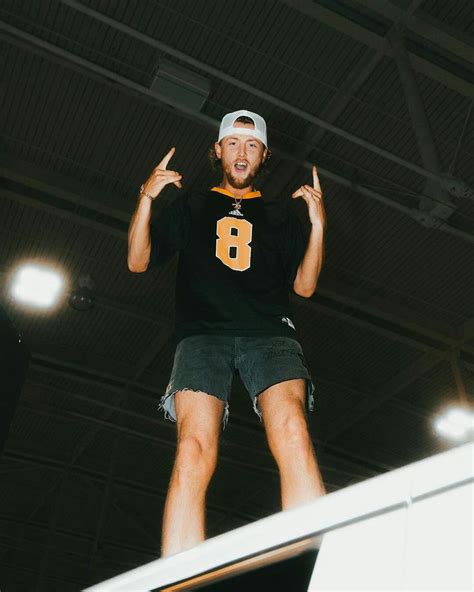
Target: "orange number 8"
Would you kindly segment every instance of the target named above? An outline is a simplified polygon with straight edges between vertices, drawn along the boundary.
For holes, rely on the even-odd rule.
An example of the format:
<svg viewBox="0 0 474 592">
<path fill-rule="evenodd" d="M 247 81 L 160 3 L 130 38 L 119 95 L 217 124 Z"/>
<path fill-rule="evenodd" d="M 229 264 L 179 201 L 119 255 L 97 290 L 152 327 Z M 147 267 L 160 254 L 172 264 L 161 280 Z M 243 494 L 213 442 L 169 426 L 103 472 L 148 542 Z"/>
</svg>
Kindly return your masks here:
<svg viewBox="0 0 474 592">
<path fill-rule="evenodd" d="M 236 271 L 244 271 L 250 267 L 251 259 L 251 248 L 249 244 L 252 239 L 252 224 L 246 220 L 242 219 L 237 219 L 225 217 L 217 221 L 216 233 L 218 237 L 216 241 L 216 256 L 220 260 L 227 266 Z M 231 257 L 231 248 L 234 247 L 233 252 Z M 233 228 L 237 233 L 232 234 Z"/>
</svg>

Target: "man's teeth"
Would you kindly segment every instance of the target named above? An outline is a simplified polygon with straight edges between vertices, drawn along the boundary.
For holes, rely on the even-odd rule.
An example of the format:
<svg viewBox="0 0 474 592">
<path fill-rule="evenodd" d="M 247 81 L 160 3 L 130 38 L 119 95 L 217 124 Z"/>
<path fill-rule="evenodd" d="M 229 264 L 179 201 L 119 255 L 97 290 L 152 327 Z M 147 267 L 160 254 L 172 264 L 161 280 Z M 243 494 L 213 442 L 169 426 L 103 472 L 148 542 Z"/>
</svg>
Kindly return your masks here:
<svg viewBox="0 0 474 592">
<path fill-rule="evenodd" d="M 247 164 L 243 162 L 237 162 L 236 164 L 235 162 L 235 167 L 241 170 L 243 170 L 247 168 Z"/>
</svg>

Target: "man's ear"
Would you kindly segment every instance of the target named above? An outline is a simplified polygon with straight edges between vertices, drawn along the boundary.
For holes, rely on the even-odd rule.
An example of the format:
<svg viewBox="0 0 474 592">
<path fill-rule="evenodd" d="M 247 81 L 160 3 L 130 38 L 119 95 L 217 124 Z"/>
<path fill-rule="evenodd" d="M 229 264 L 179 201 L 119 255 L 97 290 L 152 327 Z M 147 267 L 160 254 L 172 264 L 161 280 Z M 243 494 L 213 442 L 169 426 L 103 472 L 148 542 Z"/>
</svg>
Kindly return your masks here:
<svg viewBox="0 0 474 592">
<path fill-rule="evenodd" d="M 269 149 L 265 148 L 263 154 L 262 162 L 265 162 L 267 160 L 268 150 Z"/>
<path fill-rule="evenodd" d="M 220 143 L 216 142 L 214 145 L 215 152 L 218 159 L 222 158 L 221 157 L 222 151 Z"/>
</svg>

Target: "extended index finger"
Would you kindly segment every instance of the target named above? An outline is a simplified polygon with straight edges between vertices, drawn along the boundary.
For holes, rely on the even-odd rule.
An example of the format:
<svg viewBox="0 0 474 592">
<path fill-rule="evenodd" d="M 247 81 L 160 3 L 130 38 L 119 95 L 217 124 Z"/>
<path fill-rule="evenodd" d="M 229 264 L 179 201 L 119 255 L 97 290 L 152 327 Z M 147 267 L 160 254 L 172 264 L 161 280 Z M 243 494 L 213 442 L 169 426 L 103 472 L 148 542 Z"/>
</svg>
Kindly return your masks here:
<svg viewBox="0 0 474 592">
<path fill-rule="evenodd" d="M 312 168 L 313 182 L 313 186 L 318 192 L 322 193 L 322 192 L 319 179 L 317 172 L 316 166 L 314 164 Z"/>
<path fill-rule="evenodd" d="M 175 147 L 172 147 L 169 152 L 165 155 L 161 162 L 158 164 L 156 168 L 159 168 L 163 170 L 166 170 L 167 166 L 169 163 L 175 151 Z"/>
</svg>

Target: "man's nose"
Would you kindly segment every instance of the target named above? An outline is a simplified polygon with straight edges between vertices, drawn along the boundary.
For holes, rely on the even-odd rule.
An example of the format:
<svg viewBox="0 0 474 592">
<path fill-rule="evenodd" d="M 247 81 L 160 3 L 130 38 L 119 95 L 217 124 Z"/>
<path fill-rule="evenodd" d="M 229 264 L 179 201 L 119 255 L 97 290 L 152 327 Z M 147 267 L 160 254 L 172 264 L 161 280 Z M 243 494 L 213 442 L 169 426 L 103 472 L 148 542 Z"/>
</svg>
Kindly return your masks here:
<svg viewBox="0 0 474 592">
<path fill-rule="evenodd" d="M 239 156 L 246 156 L 246 145 L 243 143 L 241 143 L 239 147 L 239 152 L 238 150 Z"/>
</svg>

